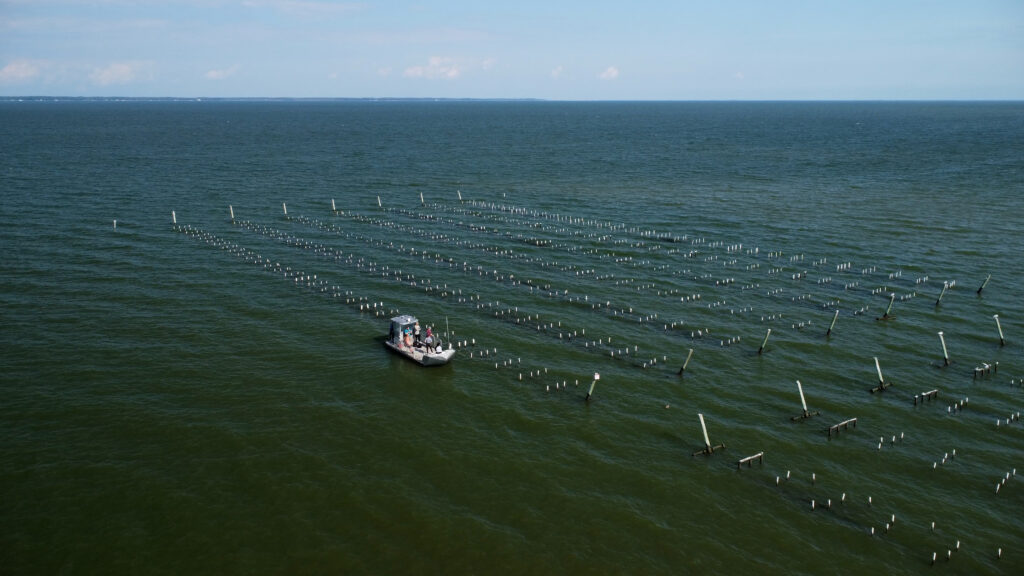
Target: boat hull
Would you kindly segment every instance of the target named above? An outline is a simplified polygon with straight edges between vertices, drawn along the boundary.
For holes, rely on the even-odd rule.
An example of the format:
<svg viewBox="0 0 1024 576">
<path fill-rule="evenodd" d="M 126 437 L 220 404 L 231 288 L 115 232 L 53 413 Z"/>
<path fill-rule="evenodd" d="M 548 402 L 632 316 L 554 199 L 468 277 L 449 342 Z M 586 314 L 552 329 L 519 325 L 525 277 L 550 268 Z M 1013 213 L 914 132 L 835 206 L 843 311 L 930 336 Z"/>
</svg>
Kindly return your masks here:
<svg viewBox="0 0 1024 576">
<path fill-rule="evenodd" d="M 440 366 L 448 363 L 455 354 L 455 350 L 450 348 L 439 353 L 429 351 L 425 348 L 404 346 L 397 345 L 390 341 L 385 341 L 384 345 L 394 352 L 407 358 L 423 366 Z"/>
</svg>

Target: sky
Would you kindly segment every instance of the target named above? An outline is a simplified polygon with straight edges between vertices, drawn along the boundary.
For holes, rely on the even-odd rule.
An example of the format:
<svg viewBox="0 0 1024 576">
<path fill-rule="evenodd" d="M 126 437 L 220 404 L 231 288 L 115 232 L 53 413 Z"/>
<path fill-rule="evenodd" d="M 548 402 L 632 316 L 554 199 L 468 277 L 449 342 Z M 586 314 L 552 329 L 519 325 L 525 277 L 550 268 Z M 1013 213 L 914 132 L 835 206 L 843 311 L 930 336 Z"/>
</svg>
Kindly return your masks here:
<svg viewBox="0 0 1024 576">
<path fill-rule="evenodd" d="M 533 98 L 559 100 L 927 100 L 1024 99 L 1024 0 L 719 0 L 544 0 L 337 1 L 327 0 L 0 0 L 0 96 L 392 98 Z"/>
</svg>

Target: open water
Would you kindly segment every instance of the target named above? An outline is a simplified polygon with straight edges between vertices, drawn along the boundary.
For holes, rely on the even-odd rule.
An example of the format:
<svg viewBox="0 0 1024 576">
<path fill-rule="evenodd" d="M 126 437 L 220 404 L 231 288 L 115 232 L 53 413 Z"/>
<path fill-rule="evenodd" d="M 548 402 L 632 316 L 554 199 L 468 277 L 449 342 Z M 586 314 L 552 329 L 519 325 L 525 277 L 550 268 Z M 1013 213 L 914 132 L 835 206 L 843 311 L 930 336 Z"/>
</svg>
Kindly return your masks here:
<svg viewBox="0 0 1024 576">
<path fill-rule="evenodd" d="M 0 100 L 0 560 L 5 574 L 159 573 L 810 574 L 1020 574 L 1024 559 L 1024 312 L 1024 105 L 1015 103 L 622 103 L 363 101 L 64 101 Z M 414 313 L 460 349 L 449 366 L 423 370 L 383 348 L 388 317 Z M 717 450 L 705 456 L 699 413 Z M 798 379 L 813 417 L 803 421 Z M 877 394 L 876 357 L 888 387 Z M 944 367 L 941 330 L 951 364 Z"/>
</svg>

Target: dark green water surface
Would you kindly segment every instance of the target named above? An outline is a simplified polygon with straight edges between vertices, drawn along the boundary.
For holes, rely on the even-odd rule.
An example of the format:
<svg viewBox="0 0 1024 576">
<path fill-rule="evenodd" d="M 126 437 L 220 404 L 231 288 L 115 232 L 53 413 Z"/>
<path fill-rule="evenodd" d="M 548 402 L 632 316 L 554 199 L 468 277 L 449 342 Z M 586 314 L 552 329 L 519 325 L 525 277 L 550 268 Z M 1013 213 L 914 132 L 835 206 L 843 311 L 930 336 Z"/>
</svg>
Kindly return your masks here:
<svg viewBox="0 0 1024 576">
<path fill-rule="evenodd" d="M 5 574 L 157 573 L 732 574 L 1018 574 L 1024 563 L 1024 404 L 1024 255 L 1024 106 L 1018 103 L 729 103 L 8 101 L 0 101 L 0 558 Z M 389 352 L 381 345 L 391 314 L 413 313 L 460 348 L 451 365 L 425 370 Z M 698 414 L 703 414 L 712 444 L 727 446 L 706 457 Z M 800 422 L 799 379 L 814 417 Z M 878 394 L 875 357 L 891 387 Z M 858 422 L 830 438 L 828 427 L 853 418 Z M 763 452 L 763 461 L 737 469 L 739 459 Z M 591 403 L 583 401 L 596 372 L 600 374 Z M 943 366 L 942 330 L 952 365 Z"/>
</svg>

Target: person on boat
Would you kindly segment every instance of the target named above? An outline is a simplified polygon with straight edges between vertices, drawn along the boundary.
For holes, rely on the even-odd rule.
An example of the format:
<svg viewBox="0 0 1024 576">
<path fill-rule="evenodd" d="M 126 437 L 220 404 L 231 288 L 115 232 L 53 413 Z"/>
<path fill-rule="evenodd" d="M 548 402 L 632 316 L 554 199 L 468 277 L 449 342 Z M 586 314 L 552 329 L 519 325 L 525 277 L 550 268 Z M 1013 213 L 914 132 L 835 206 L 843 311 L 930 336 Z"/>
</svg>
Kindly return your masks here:
<svg viewBox="0 0 1024 576">
<path fill-rule="evenodd" d="M 421 344 L 421 332 L 419 323 L 417 322 L 414 326 L 414 341 L 417 346 Z"/>
</svg>

